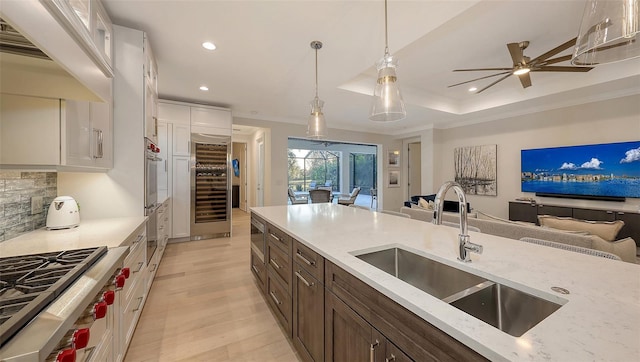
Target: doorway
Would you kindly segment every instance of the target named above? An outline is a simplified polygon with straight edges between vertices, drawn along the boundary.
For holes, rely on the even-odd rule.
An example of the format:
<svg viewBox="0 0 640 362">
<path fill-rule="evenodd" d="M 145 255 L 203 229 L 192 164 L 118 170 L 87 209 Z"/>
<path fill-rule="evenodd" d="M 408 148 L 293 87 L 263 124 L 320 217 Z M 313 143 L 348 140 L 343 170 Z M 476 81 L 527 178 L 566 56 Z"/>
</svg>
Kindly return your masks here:
<svg viewBox="0 0 640 362">
<path fill-rule="evenodd" d="M 264 206 L 264 169 L 265 155 L 264 134 L 257 139 L 257 163 L 258 163 L 257 185 L 256 206 L 260 207 Z"/>
<path fill-rule="evenodd" d="M 415 195 L 421 195 L 421 142 L 413 142 L 408 144 L 407 155 L 408 163 L 407 165 L 408 169 L 407 186 L 408 194 L 408 198 Z"/>
<path fill-rule="evenodd" d="M 247 144 L 243 142 L 232 142 L 232 208 L 238 208 L 246 212 L 247 192 L 247 171 L 246 173 L 247 165 Z"/>
</svg>

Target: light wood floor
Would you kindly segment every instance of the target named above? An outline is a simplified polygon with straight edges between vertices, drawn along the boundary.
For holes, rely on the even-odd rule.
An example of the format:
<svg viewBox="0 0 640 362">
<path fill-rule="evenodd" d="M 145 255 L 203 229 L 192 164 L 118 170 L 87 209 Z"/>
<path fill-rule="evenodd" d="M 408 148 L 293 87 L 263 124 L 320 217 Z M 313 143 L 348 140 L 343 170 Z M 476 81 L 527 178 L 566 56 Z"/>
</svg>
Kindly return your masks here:
<svg viewBox="0 0 640 362">
<path fill-rule="evenodd" d="M 278 325 L 254 281 L 250 269 L 250 216 L 238 209 L 233 209 L 233 226 L 231 238 L 213 239 L 180 243 L 173 243 L 168 245 L 157 273 L 126 356 L 124 362 L 155 361 L 299 361 L 292 346 Z"/>
</svg>

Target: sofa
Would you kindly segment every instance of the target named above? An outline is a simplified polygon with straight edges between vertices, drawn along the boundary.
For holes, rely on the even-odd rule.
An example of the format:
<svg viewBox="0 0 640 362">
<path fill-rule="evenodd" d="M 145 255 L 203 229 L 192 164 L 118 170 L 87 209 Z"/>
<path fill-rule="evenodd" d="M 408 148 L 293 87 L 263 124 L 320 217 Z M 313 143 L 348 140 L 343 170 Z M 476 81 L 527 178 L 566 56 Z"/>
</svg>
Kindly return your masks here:
<svg viewBox="0 0 640 362">
<path fill-rule="evenodd" d="M 501 219 L 479 212 L 468 216 L 468 225 L 476 227 L 483 233 L 519 240 L 523 238 L 533 238 L 602 251 L 619 256 L 622 261 L 636 263 L 636 248 L 635 241 L 630 238 L 613 241 L 607 241 L 598 236 L 580 232 L 573 232 L 537 226 L 527 223 Z M 401 212 L 409 215 L 414 219 L 431 222 L 433 218 L 433 210 L 414 207 L 402 207 Z M 455 213 L 450 213 L 444 212 L 442 216 L 443 221 L 459 223 L 459 215 Z"/>
</svg>

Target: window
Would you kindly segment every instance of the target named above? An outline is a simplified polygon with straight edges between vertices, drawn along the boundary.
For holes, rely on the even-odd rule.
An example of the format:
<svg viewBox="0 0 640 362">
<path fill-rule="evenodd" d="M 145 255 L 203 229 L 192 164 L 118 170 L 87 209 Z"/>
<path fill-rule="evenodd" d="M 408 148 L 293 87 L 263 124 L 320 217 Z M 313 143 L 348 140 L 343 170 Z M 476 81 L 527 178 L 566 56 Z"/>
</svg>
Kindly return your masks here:
<svg viewBox="0 0 640 362">
<path fill-rule="evenodd" d="M 369 195 L 371 188 L 376 188 L 377 173 L 376 172 L 376 155 L 374 154 L 350 153 L 349 158 L 349 165 L 351 177 L 350 178 L 350 189 L 357 187 L 361 188 L 360 194 Z"/>
<path fill-rule="evenodd" d="M 295 191 L 305 191 L 318 186 L 326 186 L 331 187 L 332 191 L 340 190 L 339 178 L 340 170 L 340 162 L 341 152 L 317 150 L 299 149 L 288 149 L 288 186 Z"/>
</svg>

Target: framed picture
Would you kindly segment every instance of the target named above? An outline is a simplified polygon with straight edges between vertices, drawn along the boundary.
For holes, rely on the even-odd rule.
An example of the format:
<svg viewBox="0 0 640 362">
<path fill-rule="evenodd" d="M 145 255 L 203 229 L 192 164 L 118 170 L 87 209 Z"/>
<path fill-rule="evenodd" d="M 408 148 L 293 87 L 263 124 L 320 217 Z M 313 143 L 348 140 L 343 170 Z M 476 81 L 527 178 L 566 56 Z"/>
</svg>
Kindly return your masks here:
<svg viewBox="0 0 640 362">
<path fill-rule="evenodd" d="M 400 187 L 400 170 L 389 170 L 388 173 L 388 187 L 391 188 L 396 187 Z"/>
<path fill-rule="evenodd" d="M 497 145 L 488 145 L 454 148 L 454 157 L 455 181 L 461 185 L 467 195 L 474 195 L 497 196 L 497 174 L 496 170 L 497 158 Z"/>
<path fill-rule="evenodd" d="M 391 167 L 399 167 L 400 165 L 400 151 L 398 150 L 388 151 L 388 166 Z"/>
</svg>

